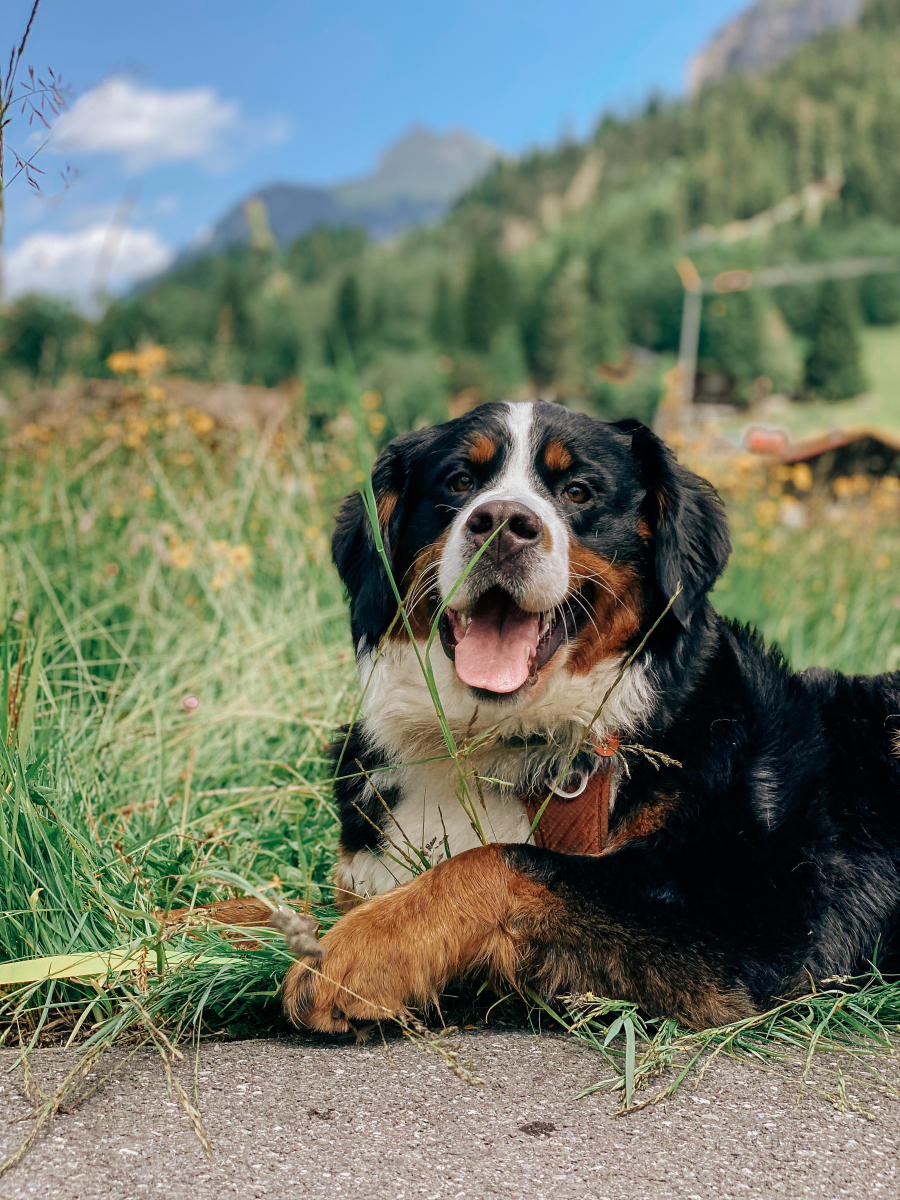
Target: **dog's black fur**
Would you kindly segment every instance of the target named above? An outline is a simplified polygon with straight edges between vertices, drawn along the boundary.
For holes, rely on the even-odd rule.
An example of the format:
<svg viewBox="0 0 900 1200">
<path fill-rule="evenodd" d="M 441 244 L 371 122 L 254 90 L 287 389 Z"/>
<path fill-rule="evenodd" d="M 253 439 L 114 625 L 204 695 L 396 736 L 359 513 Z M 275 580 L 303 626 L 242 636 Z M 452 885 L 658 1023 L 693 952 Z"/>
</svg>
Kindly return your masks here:
<svg viewBox="0 0 900 1200">
<path fill-rule="evenodd" d="M 712 487 L 680 465 L 663 443 L 638 422 L 602 423 L 542 404 L 536 407 L 535 463 L 540 485 L 561 513 L 571 538 L 638 576 L 641 620 L 622 650 L 631 651 L 681 585 L 681 593 L 641 654 L 651 665 L 656 697 L 628 739 L 653 753 L 633 753 L 617 784 L 613 832 L 665 797 L 666 820 L 600 857 L 566 855 L 525 843 L 506 846 L 504 864 L 542 888 L 555 910 L 521 956 L 527 979 L 548 991 L 575 986 L 634 999 L 653 1011 L 676 1013 L 698 1025 L 725 1011 L 678 999 L 713 985 L 724 994 L 744 997 L 729 1013 L 759 1010 L 814 980 L 865 971 L 876 957 L 882 972 L 900 972 L 900 767 L 893 742 L 900 727 L 900 673 L 854 678 L 819 669 L 796 673 L 752 631 L 718 616 L 706 597 L 730 554 L 724 511 Z M 446 482 L 462 470 L 474 474 L 474 489 L 486 488 L 502 464 L 504 436 L 501 406 L 488 406 L 443 427 L 399 438 L 380 457 L 374 477 L 376 495 L 392 497 L 383 532 L 395 577 L 404 579 L 422 548 L 438 539 L 473 493 L 449 491 Z M 334 539 L 334 557 L 351 597 L 353 636 L 361 653 L 376 647 L 396 613 L 396 604 L 358 497 L 342 509 Z M 368 822 L 360 813 L 358 780 L 338 784 L 345 852 L 379 844 L 380 800 L 366 800 Z M 499 447 L 496 459 L 479 467 L 464 458 L 474 432 L 490 435 Z M 554 473 L 539 458 L 549 438 L 571 449 L 572 469 Z M 342 758 L 372 766 L 383 760 L 367 748 L 364 723 Z M 569 479 L 589 484 L 590 500 L 576 506 L 559 499 Z M 380 795 L 394 805 L 389 778 Z M 375 899 L 350 914 L 360 921 Z"/>
</svg>

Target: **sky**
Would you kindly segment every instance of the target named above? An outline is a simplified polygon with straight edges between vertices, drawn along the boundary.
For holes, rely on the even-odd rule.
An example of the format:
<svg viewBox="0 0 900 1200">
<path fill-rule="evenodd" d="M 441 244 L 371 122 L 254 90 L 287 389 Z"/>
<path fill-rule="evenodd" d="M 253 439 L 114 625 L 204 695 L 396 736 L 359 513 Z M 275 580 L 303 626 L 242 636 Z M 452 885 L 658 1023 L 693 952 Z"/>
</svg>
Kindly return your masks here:
<svg viewBox="0 0 900 1200">
<path fill-rule="evenodd" d="M 68 86 L 68 107 L 56 118 L 47 113 L 50 131 L 16 114 L 6 139 L 18 152 L 31 154 L 49 138 L 34 163 L 44 171 L 38 196 L 21 176 L 8 184 L 4 271 L 8 295 L 32 287 L 84 297 L 99 286 L 121 288 L 164 268 L 178 250 L 196 241 L 225 210 L 259 186 L 277 180 L 329 184 L 362 176 L 372 170 L 382 149 L 415 124 L 441 131 L 460 125 L 511 155 L 573 135 L 586 136 L 604 110 L 628 112 L 654 92 L 672 96 L 683 92 L 687 59 L 746 4 L 746 0 L 630 0 L 461 0 L 445 5 L 398 0 L 158 0 L 42 0 L 22 64 L 43 77 L 50 67 Z M 32 0 L 2 0 L 0 55 L 4 58 L 24 27 Z"/>
</svg>

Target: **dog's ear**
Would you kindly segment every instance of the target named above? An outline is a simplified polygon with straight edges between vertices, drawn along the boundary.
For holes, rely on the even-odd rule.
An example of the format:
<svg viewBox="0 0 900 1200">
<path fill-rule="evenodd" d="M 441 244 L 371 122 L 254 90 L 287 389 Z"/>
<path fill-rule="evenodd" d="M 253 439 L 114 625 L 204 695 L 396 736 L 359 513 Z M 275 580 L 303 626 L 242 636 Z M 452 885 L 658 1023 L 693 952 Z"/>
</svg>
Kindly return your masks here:
<svg viewBox="0 0 900 1200">
<path fill-rule="evenodd" d="M 347 496 L 340 508 L 332 541 L 332 555 L 339 574 L 350 595 L 352 635 L 358 654 L 363 647 L 377 644 L 396 612 L 397 604 L 385 566 L 377 550 L 370 521 L 359 492 Z M 428 431 L 403 434 L 388 445 L 377 460 L 372 475 L 381 535 L 392 568 L 406 500 L 407 486 L 413 459 L 429 439 Z"/>
<path fill-rule="evenodd" d="M 638 465 L 646 494 L 645 513 L 655 534 L 655 566 L 658 585 L 667 599 L 671 599 L 679 582 L 683 590 L 673 606 L 674 614 L 683 626 L 687 626 L 693 614 L 726 566 L 731 549 L 727 523 L 722 502 L 712 485 L 680 464 L 666 444 L 638 421 L 629 420 L 615 423 L 617 428 L 631 435 L 633 456 Z"/>
</svg>

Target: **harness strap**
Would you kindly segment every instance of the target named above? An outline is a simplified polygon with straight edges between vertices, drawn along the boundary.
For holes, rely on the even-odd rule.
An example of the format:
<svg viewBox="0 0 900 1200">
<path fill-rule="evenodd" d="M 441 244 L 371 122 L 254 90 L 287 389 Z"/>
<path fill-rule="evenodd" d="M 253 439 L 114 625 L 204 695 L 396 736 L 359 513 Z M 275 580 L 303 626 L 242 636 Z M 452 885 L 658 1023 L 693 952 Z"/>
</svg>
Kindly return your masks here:
<svg viewBox="0 0 900 1200">
<path fill-rule="evenodd" d="M 567 797 L 554 793 L 545 807 L 533 836 L 537 846 L 569 854 L 598 855 L 604 850 L 608 841 L 610 796 L 613 773 L 611 761 L 607 761 L 596 770 L 579 794 Z M 619 745 L 618 735 L 609 733 L 603 742 L 594 742 L 593 749 L 599 757 L 611 760 Z M 523 802 L 530 821 L 534 819 L 547 797 L 545 789 L 525 796 Z"/>
</svg>

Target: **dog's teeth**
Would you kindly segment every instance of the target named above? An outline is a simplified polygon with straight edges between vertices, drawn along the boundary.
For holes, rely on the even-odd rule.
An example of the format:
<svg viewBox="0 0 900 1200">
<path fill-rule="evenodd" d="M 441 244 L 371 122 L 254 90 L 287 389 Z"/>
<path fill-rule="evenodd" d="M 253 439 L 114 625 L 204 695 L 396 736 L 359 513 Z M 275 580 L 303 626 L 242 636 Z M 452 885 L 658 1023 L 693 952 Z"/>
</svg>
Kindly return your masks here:
<svg viewBox="0 0 900 1200">
<path fill-rule="evenodd" d="M 466 628 L 470 623 L 471 617 L 467 615 L 462 615 L 460 618 L 460 623 L 463 628 Z"/>
</svg>

